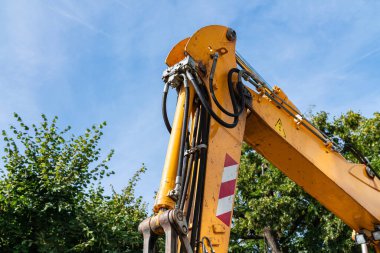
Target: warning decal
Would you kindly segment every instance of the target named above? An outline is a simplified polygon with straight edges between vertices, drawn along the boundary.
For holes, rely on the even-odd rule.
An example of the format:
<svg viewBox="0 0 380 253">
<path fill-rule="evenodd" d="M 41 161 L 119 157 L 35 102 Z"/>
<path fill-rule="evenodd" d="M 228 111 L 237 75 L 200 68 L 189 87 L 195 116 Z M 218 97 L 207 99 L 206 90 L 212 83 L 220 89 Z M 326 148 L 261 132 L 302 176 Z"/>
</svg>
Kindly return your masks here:
<svg viewBox="0 0 380 253">
<path fill-rule="evenodd" d="M 239 164 L 231 157 L 227 153 L 225 158 L 223 175 L 219 194 L 217 211 L 216 212 L 216 217 L 220 219 L 223 223 L 229 227 L 231 224 L 232 215 L 234 199 L 235 192 L 237 179 L 238 168 Z"/>
<path fill-rule="evenodd" d="M 282 137 L 286 138 L 286 136 L 281 120 L 282 119 L 278 119 L 277 123 L 275 125 L 275 129 Z"/>
</svg>

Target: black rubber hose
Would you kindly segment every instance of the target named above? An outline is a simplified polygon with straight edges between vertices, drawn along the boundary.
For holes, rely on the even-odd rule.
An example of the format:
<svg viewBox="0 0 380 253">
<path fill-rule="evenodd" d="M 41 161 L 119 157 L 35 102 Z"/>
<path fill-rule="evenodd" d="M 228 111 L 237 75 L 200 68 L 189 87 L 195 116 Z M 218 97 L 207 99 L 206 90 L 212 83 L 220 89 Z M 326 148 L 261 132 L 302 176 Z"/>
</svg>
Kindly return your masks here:
<svg viewBox="0 0 380 253">
<path fill-rule="evenodd" d="M 198 242 L 200 238 L 200 234 L 201 220 L 203 212 L 203 208 L 204 192 L 206 175 L 207 165 L 207 150 L 201 150 L 200 161 L 201 159 L 200 170 L 201 179 L 200 186 L 200 197 L 199 201 L 200 203 L 199 208 L 198 229 L 196 239 Z M 209 135 L 210 123 L 210 115 L 206 115 L 206 120 L 205 127 L 203 127 L 202 139 L 202 143 L 206 144 L 208 146 Z"/>
<path fill-rule="evenodd" d="M 238 93 L 240 92 L 239 97 L 240 95 L 241 104 L 239 109 L 237 113 L 236 113 L 239 117 L 243 111 L 243 110 L 245 107 L 245 97 L 243 91 L 243 86 L 244 86 L 242 82 L 242 76 L 245 71 L 244 70 L 240 70 L 236 68 L 234 68 L 230 70 L 228 74 L 228 86 L 231 98 L 232 104 L 235 105 L 236 108 L 238 108 L 236 99 L 234 89 L 232 78 L 233 73 L 238 73 L 238 82 L 236 86 L 237 89 L 236 89 Z"/>
<path fill-rule="evenodd" d="M 190 243 L 193 247 L 195 245 L 197 241 L 198 233 L 200 226 L 200 212 L 202 204 L 202 199 L 205 171 L 204 172 L 205 162 L 205 152 L 207 152 L 208 151 L 203 149 L 200 151 L 199 160 L 199 164 L 198 175 L 196 185 L 195 199 L 194 204 L 193 221 L 193 225 L 191 233 L 190 242 Z M 201 118 L 200 133 L 201 131 L 201 143 L 207 144 L 205 142 L 205 129 L 208 128 L 207 119 L 208 113 L 202 113 Z"/>
<path fill-rule="evenodd" d="M 188 204 L 186 214 L 186 221 L 190 224 L 189 220 L 193 207 L 194 193 L 196 185 L 196 181 L 198 176 L 198 169 L 199 157 L 199 153 L 197 152 L 194 157 L 194 163 L 191 183 L 190 188 Z"/>
<path fill-rule="evenodd" d="M 238 112 L 235 112 L 235 107 L 234 109 L 234 113 L 232 113 L 228 111 L 221 105 L 216 97 L 213 85 L 213 78 L 216 67 L 216 63 L 218 58 L 218 54 L 213 55 L 213 63 L 210 74 L 209 79 L 209 87 L 212 99 L 216 105 L 222 112 L 231 117 L 239 117 L 243 109 L 242 107 Z M 234 73 L 238 73 L 241 71 L 235 68 L 231 69 L 228 75 L 228 87 L 229 89 L 231 102 L 233 106 L 237 107 L 237 105 L 234 90 L 233 92 L 232 73 L 230 74 L 231 70 Z"/>
<path fill-rule="evenodd" d="M 228 123 L 224 121 L 219 117 L 215 114 L 215 113 L 211 108 L 208 102 L 204 96 L 203 95 L 199 85 L 198 86 L 198 82 L 197 82 L 189 71 L 186 72 L 187 76 L 192 83 L 194 87 L 195 91 L 199 98 L 203 106 L 207 112 L 211 115 L 213 119 L 219 123 L 221 125 L 227 128 L 233 128 L 237 125 L 238 121 L 238 117 L 234 117 L 234 119 L 233 123 Z"/>
<path fill-rule="evenodd" d="M 195 154 L 193 152 L 190 156 L 188 164 L 186 165 L 187 167 L 186 175 L 183 181 L 183 188 L 182 195 L 180 201 L 180 209 L 184 211 L 183 209 L 184 207 L 187 190 L 189 186 L 189 183 L 191 175 L 190 174 L 193 166 L 194 158 Z M 195 148 L 197 144 L 196 143 L 197 136 L 198 130 L 199 119 L 200 113 L 199 114 L 200 108 L 199 106 L 196 110 L 194 118 L 195 118 L 193 132 L 193 136 L 191 146 L 191 148 Z"/>
<path fill-rule="evenodd" d="M 192 178 L 190 187 L 189 192 L 189 197 L 187 210 L 186 215 L 186 219 L 189 224 L 189 220 L 192 210 L 193 206 L 194 194 L 196 186 L 196 184 L 198 176 L 198 168 L 200 152 L 198 151 L 199 152 L 195 152 L 194 157 L 193 163 Z M 197 146 L 201 144 L 201 135 L 202 131 L 201 130 L 204 126 L 203 120 L 201 120 L 205 117 L 203 116 L 206 112 L 205 111 L 201 105 L 199 105 L 199 120 L 196 137 L 195 145 Z"/>
<path fill-rule="evenodd" d="M 356 158 L 362 163 L 368 167 L 369 167 L 373 174 L 379 179 L 380 179 L 380 175 L 375 171 L 365 156 L 357 149 L 351 144 L 349 143 L 345 143 L 344 148 L 343 150 L 347 150 L 351 152 L 355 157 Z"/>
<path fill-rule="evenodd" d="M 365 156 L 359 151 L 351 144 L 349 143 L 345 143 L 344 146 L 343 151 L 345 151 L 345 150 L 350 152 L 350 153 L 354 155 L 354 157 L 358 159 L 358 161 L 364 164 L 368 164 L 367 163 Z"/>
<path fill-rule="evenodd" d="M 165 125 L 169 133 L 171 133 L 172 128 L 168 118 L 166 105 L 167 101 L 168 90 L 169 86 L 168 84 L 165 84 L 164 91 L 163 90 L 162 105 L 162 114 Z"/>
<path fill-rule="evenodd" d="M 196 243 L 196 236 L 195 232 L 197 228 L 197 224 L 196 217 L 194 214 L 196 209 L 197 209 L 197 193 L 194 191 L 198 188 L 199 180 L 199 167 L 198 165 L 200 161 L 199 156 L 200 158 L 200 152 L 196 152 L 195 154 L 193 172 L 191 185 L 188 203 L 189 203 L 186 214 L 186 219 L 190 225 L 192 222 L 193 226 L 190 239 L 190 243 L 193 249 Z M 196 145 L 200 145 L 202 141 L 202 130 L 205 126 L 205 117 L 207 113 L 203 107 L 202 105 L 200 108 L 200 117 L 198 131 L 197 136 Z M 190 221 L 190 217 L 193 213 L 191 223 Z"/>
</svg>

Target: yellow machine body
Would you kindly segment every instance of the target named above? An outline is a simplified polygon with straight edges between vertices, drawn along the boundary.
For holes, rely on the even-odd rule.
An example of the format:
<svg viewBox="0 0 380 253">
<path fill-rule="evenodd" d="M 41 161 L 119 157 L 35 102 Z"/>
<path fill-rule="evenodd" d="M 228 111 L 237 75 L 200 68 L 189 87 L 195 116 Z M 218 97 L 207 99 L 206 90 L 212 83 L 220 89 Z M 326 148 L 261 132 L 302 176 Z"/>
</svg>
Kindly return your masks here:
<svg viewBox="0 0 380 253">
<path fill-rule="evenodd" d="M 376 178 L 370 178 L 365 171 L 365 165 L 352 163 L 348 161 L 337 152 L 332 149 L 331 144 L 322 142 L 318 130 L 304 121 L 299 112 L 281 89 L 276 87 L 272 90 L 254 90 L 247 87 L 252 99 L 246 110 L 240 115 L 238 125 L 234 128 L 225 128 L 211 118 L 207 156 L 207 161 L 200 236 L 209 238 L 216 253 L 227 253 L 231 227 L 232 205 L 229 214 L 223 213 L 223 218 L 219 217 L 220 206 L 221 200 L 225 194 L 229 194 L 229 202 L 233 201 L 236 183 L 230 185 L 229 192 L 222 194 L 221 190 L 226 176 L 226 168 L 234 167 L 227 161 L 239 163 L 241 152 L 241 147 L 243 140 L 247 143 L 339 218 L 356 231 L 374 231 L 374 224 L 380 224 L 380 180 Z M 172 66 L 189 56 L 200 66 L 205 69 L 205 73 L 199 75 L 203 82 L 207 84 L 212 65 L 212 54 L 218 51 L 219 55 L 214 77 L 214 90 L 219 101 L 227 110 L 232 111 L 232 106 L 227 85 L 227 74 L 229 70 L 236 67 L 235 40 L 227 40 L 226 35 L 228 28 L 223 26 L 208 26 L 199 30 L 192 36 L 183 40 L 176 45 L 169 54 L 166 60 L 167 66 Z M 175 208 L 175 203 L 168 193 L 174 188 L 178 159 L 179 139 L 185 99 L 181 88 L 179 96 L 162 177 L 154 208 L 155 212 Z M 211 101 L 211 106 L 224 121 L 232 121 L 230 117 L 224 115 Z M 191 109 L 189 120 L 193 122 L 194 113 Z M 191 102 L 194 96 L 194 92 L 191 88 Z M 294 115 L 288 113 L 292 108 Z M 309 129 L 315 130 L 318 134 L 313 133 Z M 193 224 L 189 224 L 189 229 L 192 229 Z"/>
</svg>

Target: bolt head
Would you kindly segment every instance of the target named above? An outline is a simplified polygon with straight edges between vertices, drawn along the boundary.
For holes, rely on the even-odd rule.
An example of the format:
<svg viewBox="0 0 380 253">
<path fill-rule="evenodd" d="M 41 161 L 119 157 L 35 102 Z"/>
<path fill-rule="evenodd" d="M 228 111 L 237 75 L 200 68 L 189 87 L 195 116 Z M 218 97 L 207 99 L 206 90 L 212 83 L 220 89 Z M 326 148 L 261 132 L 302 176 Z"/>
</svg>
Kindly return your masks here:
<svg viewBox="0 0 380 253">
<path fill-rule="evenodd" d="M 230 41 L 235 41 L 237 37 L 235 30 L 231 29 L 233 28 L 228 28 L 226 35 L 226 38 Z"/>
<path fill-rule="evenodd" d="M 183 216 L 182 212 L 177 212 L 176 215 L 178 220 L 181 221 L 183 220 Z"/>
</svg>

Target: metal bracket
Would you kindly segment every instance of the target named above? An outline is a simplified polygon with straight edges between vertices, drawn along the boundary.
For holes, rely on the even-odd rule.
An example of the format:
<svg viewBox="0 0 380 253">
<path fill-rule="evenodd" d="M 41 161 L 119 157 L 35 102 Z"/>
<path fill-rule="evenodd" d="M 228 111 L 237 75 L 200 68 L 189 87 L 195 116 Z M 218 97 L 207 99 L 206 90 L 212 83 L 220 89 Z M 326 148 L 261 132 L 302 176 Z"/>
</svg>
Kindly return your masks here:
<svg viewBox="0 0 380 253">
<path fill-rule="evenodd" d="M 181 194 L 181 185 L 182 177 L 177 176 L 176 179 L 175 184 L 175 188 L 169 191 L 168 195 L 166 196 L 168 196 L 173 200 L 176 202 L 177 202 L 179 197 Z"/>
<path fill-rule="evenodd" d="M 366 166 L 366 169 L 365 167 L 367 175 L 372 179 L 375 178 L 376 175 L 372 169 L 368 166 Z"/>
<path fill-rule="evenodd" d="M 301 115 L 297 114 L 296 113 L 294 120 L 296 124 L 296 128 L 299 129 L 301 124 L 302 124 L 303 121 L 303 117 Z"/>
<path fill-rule="evenodd" d="M 193 154 L 197 152 L 198 151 L 203 148 L 206 149 L 207 149 L 207 145 L 205 144 L 200 144 L 196 146 L 187 150 L 186 150 L 184 155 L 187 156 L 191 154 Z"/>
<path fill-rule="evenodd" d="M 179 237 L 181 243 L 181 247 L 185 249 L 185 253 L 193 253 L 193 251 L 190 245 L 190 242 L 188 237 L 187 236 L 188 230 L 188 226 L 182 211 L 178 209 L 174 209 L 169 211 L 168 216 L 171 225 L 171 229 L 175 228 L 174 229 Z M 172 251 L 174 252 L 169 252 L 171 253 L 178 252 L 176 251 Z"/>
<path fill-rule="evenodd" d="M 143 252 L 146 253 L 157 253 L 155 245 L 157 238 L 157 234 L 154 233 L 150 225 L 152 217 L 149 217 L 142 222 L 140 223 L 138 228 L 139 232 L 143 234 L 144 243 L 143 244 Z"/>
<path fill-rule="evenodd" d="M 245 106 L 251 110 L 253 110 L 252 97 L 252 95 L 247 88 L 243 85 L 242 90 L 243 88 L 243 95 L 245 98 Z"/>
<path fill-rule="evenodd" d="M 182 211 L 178 209 L 171 209 L 173 210 L 168 210 L 153 217 L 148 218 L 143 221 L 139 226 L 139 232 L 143 234 L 144 240 L 144 246 L 143 253 L 156 253 L 155 244 L 158 234 L 165 234 L 165 253 L 178 253 L 178 238 L 181 243 L 181 248 L 184 253 L 193 253 L 193 249 L 191 247 L 189 239 L 187 236 L 188 230 L 188 226 Z"/>
<path fill-rule="evenodd" d="M 171 86 L 171 87 L 176 88 L 180 86 L 183 82 L 183 77 L 180 75 L 186 73 L 186 70 L 191 69 L 189 70 L 194 71 L 196 68 L 196 64 L 194 60 L 189 56 L 187 56 L 187 57 L 173 66 L 170 67 L 166 69 L 163 73 L 162 77 L 163 81 Z"/>
</svg>

